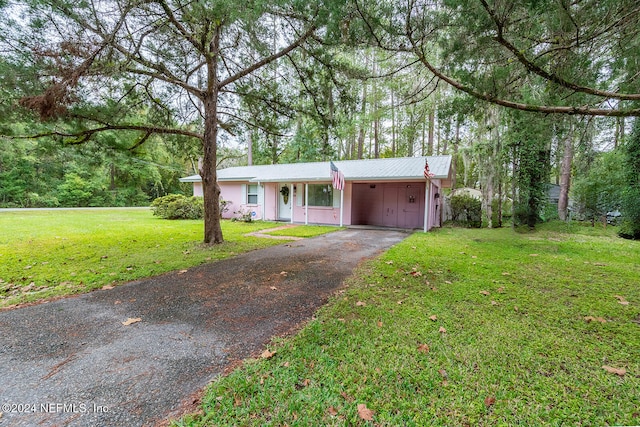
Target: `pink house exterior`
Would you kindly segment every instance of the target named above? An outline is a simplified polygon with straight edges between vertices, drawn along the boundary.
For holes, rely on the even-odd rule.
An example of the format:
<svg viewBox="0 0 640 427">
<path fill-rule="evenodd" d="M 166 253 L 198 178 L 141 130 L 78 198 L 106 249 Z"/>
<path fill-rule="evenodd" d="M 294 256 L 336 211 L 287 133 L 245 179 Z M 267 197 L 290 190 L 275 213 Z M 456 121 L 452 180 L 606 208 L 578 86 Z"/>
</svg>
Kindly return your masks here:
<svg viewBox="0 0 640 427">
<path fill-rule="evenodd" d="M 233 167 L 217 171 L 222 199 L 230 202 L 228 211 L 223 216 L 229 218 L 248 211 L 255 219 L 310 224 L 350 225 L 366 225 L 399 228 L 428 230 L 440 226 L 442 189 L 451 186 L 451 156 L 430 156 L 422 157 L 335 161 L 335 166 L 344 174 L 345 184 L 343 191 L 335 190 L 331 184 L 330 162 L 321 162 Z M 194 196 L 202 196 L 202 183 L 199 175 L 182 178 L 181 182 L 192 182 Z M 433 176 L 428 179 L 424 176 L 426 160 Z"/>
</svg>

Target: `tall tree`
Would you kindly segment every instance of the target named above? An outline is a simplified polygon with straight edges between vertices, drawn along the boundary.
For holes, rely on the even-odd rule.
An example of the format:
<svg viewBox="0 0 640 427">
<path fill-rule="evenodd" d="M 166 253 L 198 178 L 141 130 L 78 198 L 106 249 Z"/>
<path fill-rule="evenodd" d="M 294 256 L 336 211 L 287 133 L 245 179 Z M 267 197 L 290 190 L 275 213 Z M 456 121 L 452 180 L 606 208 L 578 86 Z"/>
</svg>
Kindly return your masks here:
<svg viewBox="0 0 640 427">
<path fill-rule="evenodd" d="M 219 130 L 231 127 L 224 110 L 238 101 L 233 89 L 258 70 L 276 61 L 318 36 L 334 34 L 340 28 L 324 26 L 335 17 L 342 19 L 349 14 L 338 11 L 339 2 L 300 2 L 289 0 L 267 2 L 251 0 L 240 5 L 233 1 L 223 0 L 192 2 L 177 0 L 154 0 L 142 2 L 126 0 L 80 3 L 63 0 L 37 0 L 22 9 L 26 23 L 21 28 L 3 33 L 3 46 L 17 56 L 26 51 L 42 71 L 39 80 L 42 90 L 22 99 L 22 105 L 37 112 L 50 125 L 40 136 L 56 136 L 73 143 L 82 143 L 105 131 L 125 131 L 130 133 L 133 145 L 140 145 L 154 134 L 175 134 L 199 139 L 202 144 L 202 177 L 205 201 L 204 243 L 223 242 L 218 201 L 220 193 L 216 171 Z M 135 113 L 138 108 L 150 108 L 149 120 L 140 120 Z M 18 25 L 5 15 L 3 25 Z"/>
<path fill-rule="evenodd" d="M 410 52 L 433 74 L 453 87 L 479 99 L 513 109 L 535 112 L 603 116 L 640 116 L 640 82 L 637 78 L 640 67 L 640 39 L 637 32 L 640 27 L 640 8 L 636 0 L 586 0 L 578 2 L 543 0 L 532 2 L 518 2 L 494 0 L 460 0 L 448 1 L 413 0 L 406 2 L 385 2 L 367 3 L 356 1 L 358 11 L 369 31 L 370 42 L 385 50 Z M 523 94 L 522 87 L 553 91 L 562 95 L 557 103 L 546 103 Z M 563 57 L 564 68 L 558 70 L 555 65 L 559 56 Z M 569 23 L 573 31 L 556 31 Z"/>
</svg>

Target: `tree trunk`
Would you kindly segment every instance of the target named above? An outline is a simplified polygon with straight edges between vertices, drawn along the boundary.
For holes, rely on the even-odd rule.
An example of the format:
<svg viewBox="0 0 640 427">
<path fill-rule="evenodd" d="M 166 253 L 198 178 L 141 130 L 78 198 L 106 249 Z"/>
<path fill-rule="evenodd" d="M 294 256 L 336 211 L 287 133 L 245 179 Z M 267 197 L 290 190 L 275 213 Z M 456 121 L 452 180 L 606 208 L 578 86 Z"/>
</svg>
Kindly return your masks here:
<svg viewBox="0 0 640 427">
<path fill-rule="evenodd" d="M 392 153 L 392 157 L 396 157 L 396 131 L 395 114 L 395 110 L 394 93 L 392 89 L 391 94 L 391 122 L 392 142 L 391 140 L 392 145 L 391 149 Z"/>
<path fill-rule="evenodd" d="M 220 190 L 217 180 L 217 173 L 216 169 L 217 159 L 217 133 L 218 129 L 217 110 L 217 89 L 213 93 L 208 95 L 204 102 L 205 106 L 205 124 L 203 146 L 204 154 L 202 168 L 200 173 L 202 178 L 205 211 L 204 216 L 204 244 L 215 244 L 223 242 L 223 238 L 220 220 L 219 202 Z"/>
<path fill-rule="evenodd" d="M 435 117 L 435 112 L 433 109 L 429 111 L 428 122 L 428 142 L 427 155 L 431 156 L 432 154 L 433 156 L 434 148 L 434 139 Z"/>
<path fill-rule="evenodd" d="M 217 112 L 219 91 L 217 69 L 218 62 L 217 58 L 220 40 L 220 28 L 217 27 L 212 43 L 212 53 L 207 60 L 207 67 L 208 75 L 207 90 L 203 100 L 204 110 L 203 162 L 200 174 L 202 179 L 204 202 L 204 244 L 217 244 L 223 242 L 223 236 L 221 227 L 219 202 L 220 190 L 217 180 L 217 144 L 218 122 Z"/>
<path fill-rule="evenodd" d="M 559 219 L 566 222 L 568 215 L 568 201 L 570 186 L 571 169 L 573 157 L 573 123 L 570 123 L 570 130 L 564 141 L 564 152 L 561 165 L 560 182 L 560 191 L 558 203 L 558 211 Z"/>
<path fill-rule="evenodd" d="M 460 120 L 456 118 L 456 132 L 454 144 L 451 169 L 452 179 L 452 184 L 451 188 L 455 191 L 457 184 L 457 162 L 459 143 L 459 138 Z"/>
</svg>

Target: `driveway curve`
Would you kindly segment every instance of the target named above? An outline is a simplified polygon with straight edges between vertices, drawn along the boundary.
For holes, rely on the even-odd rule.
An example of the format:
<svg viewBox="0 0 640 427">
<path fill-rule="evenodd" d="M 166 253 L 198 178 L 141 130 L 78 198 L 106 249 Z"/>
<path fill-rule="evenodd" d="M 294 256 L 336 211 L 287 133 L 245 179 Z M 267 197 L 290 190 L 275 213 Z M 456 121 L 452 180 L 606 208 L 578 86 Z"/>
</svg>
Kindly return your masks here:
<svg viewBox="0 0 640 427">
<path fill-rule="evenodd" d="M 239 360 L 258 354 L 272 337 L 289 333 L 310 318 L 361 261 L 374 256 L 405 238 L 407 234 L 399 231 L 350 229 L 247 253 L 229 259 L 126 284 L 118 287 L 0 313 L 0 426 L 153 426 L 192 408 L 203 388 L 213 379 L 235 365 Z"/>
</svg>

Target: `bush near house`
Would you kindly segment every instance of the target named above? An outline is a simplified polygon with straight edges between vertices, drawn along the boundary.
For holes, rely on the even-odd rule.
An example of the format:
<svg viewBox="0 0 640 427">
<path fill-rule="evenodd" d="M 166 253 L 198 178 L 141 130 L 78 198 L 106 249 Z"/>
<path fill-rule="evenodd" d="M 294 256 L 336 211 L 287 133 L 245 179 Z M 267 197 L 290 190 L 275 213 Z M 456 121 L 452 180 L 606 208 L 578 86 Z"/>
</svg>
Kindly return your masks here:
<svg viewBox="0 0 640 427">
<path fill-rule="evenodd" d="M 481 201 L 469 195 L 462 194 L 464 195 L 453 195 L 450 200 L 452 213 L 452 220 L 454 224 L 470 228 L 481 228 Z"/>
<path fill-rule="evenodd" d="M 189 197 L 177 194 L 172 194 L 155 199 L 151 205 L 154 215 L 166 219 L 202 219 L 204 214 L 204 201 L 202 197 Z"/>
</svg>

